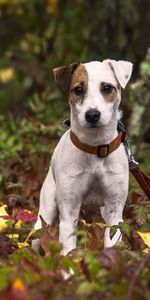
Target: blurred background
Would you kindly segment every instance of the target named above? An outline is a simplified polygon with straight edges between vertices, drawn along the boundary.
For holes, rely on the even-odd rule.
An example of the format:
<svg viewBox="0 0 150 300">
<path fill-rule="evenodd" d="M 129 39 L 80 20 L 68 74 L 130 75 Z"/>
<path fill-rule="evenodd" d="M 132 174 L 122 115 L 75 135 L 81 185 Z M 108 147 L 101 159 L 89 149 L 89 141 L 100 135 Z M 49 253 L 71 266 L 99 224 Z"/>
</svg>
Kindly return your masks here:
<svg viewBox="0 0 150 300">
<path fill-rule="evenodd" d="M 64 131 L 61 126 L 63 119 L 69 116 L 69 106 L 66 99 L 61 95 L 54 82 L 52 68 L 77 61 L 86 62 L 92 60 L 102 60 L 107 58 L 128 60 L 134 63 L 134 70 L 131 81 L 122 96 L 123 121 L 126 126 L 135 151 L 139 159 L 143 164 L 145 169 L 149 171 L 150 145 L 150 44 L 150 1 L 146 0 L 100 0 L 76 0 L 72 1 L 66 0 L 0 0 L 0 182 L 1 188 L 0 193 L 1 197 L 6 197 L 15 190 L 17 195 L 24 193 L 24 197 L 37 201 L 37 196 L 50 159 L 50 155 L 59 138 Z"/>
</svg>

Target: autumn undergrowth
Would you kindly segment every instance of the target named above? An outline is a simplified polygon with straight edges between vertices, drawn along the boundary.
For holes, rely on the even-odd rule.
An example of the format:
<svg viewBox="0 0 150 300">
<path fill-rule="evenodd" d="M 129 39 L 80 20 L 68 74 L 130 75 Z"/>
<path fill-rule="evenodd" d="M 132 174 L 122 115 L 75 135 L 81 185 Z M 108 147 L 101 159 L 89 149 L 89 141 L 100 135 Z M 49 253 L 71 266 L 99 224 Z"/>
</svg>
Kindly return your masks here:
<svg viewBox="0 0 150 300">
<path fill-rule="evenodd" d="M 64 130 L 61 126 L 61 118 L 52 125 L 47 125 L 43 122 L 35 118 L 25 118 L 18 121 L 11 117 L 1 117 L 0 122 L 0 224 L 0 300 L 45 300 L 49 299 L 74 300 L 80 299 L 101 300 L 150 300 L 150 294 L 150 202 L 131 178 L 130 183 L 130 190 L 124 213 L 124 222 L 118 225 L 123 235 L 123 240 L 114 247 L 109 249 L 103 249 L 105 224 L 100 215 L 89 211 L 81 213 L 77 234 L 78 238 L 78 247 L 65 258 L 60 255 L 61 246 L 58 242 L 57 235 L 52 237 L 52 227 L 50 231 L 50 237 L 47 244 L 49 255 L 44 256 L 44 245 L 38 254 L 31 249 L 31 241 L 44 235 L 42 231 L 32 232 L 38 209 L 40 188 L 48 168 L 51 154 L 59 138 Z M 143 147 L 141 153 L 139 150 L 139 158 L 144 169 L 148 172 L 148 163 L 148 151 Z M 117 227 L 113 226 L 111 233 L 113 235 Z"/>
</svg>

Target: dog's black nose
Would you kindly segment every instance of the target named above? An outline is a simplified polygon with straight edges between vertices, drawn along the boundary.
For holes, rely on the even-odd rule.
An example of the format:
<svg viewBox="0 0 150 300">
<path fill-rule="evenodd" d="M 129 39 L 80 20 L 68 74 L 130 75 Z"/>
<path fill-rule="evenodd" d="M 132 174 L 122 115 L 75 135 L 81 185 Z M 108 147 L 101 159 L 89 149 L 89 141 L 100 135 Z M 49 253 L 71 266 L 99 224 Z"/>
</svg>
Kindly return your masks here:
<svg viewBox="0 0 150 300">
<path fill-rule="evenodd" d="M 96 109 L 89 109 L 85 114 L 85 118 L 89 123 L 93 123 L 93 124 L 99 121 L 100 117 L 100 112 Z"/>
</svg>

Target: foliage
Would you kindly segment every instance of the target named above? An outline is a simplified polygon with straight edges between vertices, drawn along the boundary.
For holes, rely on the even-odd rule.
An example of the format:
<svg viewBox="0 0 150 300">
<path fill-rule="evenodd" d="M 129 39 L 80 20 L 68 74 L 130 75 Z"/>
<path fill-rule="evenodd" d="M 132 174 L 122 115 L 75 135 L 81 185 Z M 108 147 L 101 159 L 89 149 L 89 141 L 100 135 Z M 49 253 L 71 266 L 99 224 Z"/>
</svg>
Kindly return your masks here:
<svg viewBox="0 0 150 300">
<path fill-rule="evenodd" d="M 139 149 L 141 143 L 143 139 L 147 142 L 149 142 L 150 140 L 150 127 L 149 123 L 150 107 L 150 50 L 149 48 L 145 59 L 141 64 L 140 67 L 140 77 L 135 83 L 131 85 L 131 105 L 133 105 L 134 103 L 130 127 L 131 134 L 134 142 L 136 141 Z"/>
<path fill-rule="evenodd" d="M 132 141 L 137 147 L 137 157 L 142 164 L 143 168 L 149 172 L 149 105 L 150 101 L 149 86 L 150 69 L 149 40 L 149 10 L 150 2 L 146 0 L 94 1 L 77 0 L 73 1 L 47 0 L 0 0 L 0 53 L 1 57 L 0 64 L 0 219 L 0 300 L 42 300 L 57 299 L 74 300 L 78 299 L 105 300 L 150 300 L 150 278 L 149 274 L 150 262 L 150 204 L 132 178 L 130 182 L 130 193 L 124 212 L 125 223 L 120 223 L 119 227 L 123 234 L 123 241 L 113 248 L 103 250 L 103 240 L 105 225 L 99 215 L 92 215 L 90 210 L 86 216 L 82 211 L 78 229 L 78 247 L 66 257 L 61 257 L 60 252 L 61 246 L 58 242 L 58 228 L 49 228 L 49 241 L 42 231 L 36 232 L 32 231 L 38 208 L 40 188 L 48 168 L 51 154 L 59 138 L 64 131 L 60 125 L 68 113 L 68 108 L 55 86 L 52 76 L 52 69 L 57 66 L 75 61 L 101 60 L 108 57 L 131 60 L 135 65 L 133 77 L 135 81 L 128 90 L 126 96 L 131 100 L 125 102 L 125 120 L 131 119 L 127 123 Z M 36 253 L 30 248 L 31 240 L 41 237 L 41 246 L 40 253 Z M 115 225 L 112 231 L 112 236 L 116 229 Z"/>
<path fill-rule="evenodd" d="M 0 34 L 1 43 L 0 48 L 1 61 L 0 62 L 0 108 L 5 112 L 11 109 L 15 113 L 20 115 L 24 114 L 29 103 L 30 108 L 35 107 L 40 112 L 44 104 L 49 107 L 56 101 L 58 101 L 58 93 L 55 88 L 52 79 L 52 69 L 59 65 L 78 61 L 101 60 L 108 57 L 131 60 L 135 65 L 134 77 L 137 77 L 137 72 L 139 64 L 144 58 L 149 45 L 149 13 L 150 3 L 146 0 L 140 1 L 126 0 L 105 1 L 77 0 L 73 1 L 47 0 L 34 0 L 30 1 L 20 0 L 0 0 L 0 17 L 1 21 Z M 44 119 L 48 120 L 46 114 Z"/>
<path fill-rule="evenodd" d="M 43 256 L 32 251 L 29 244 L 32 239 L 37 237 L 37 233 L 29 234 L 33 225 L 33 221 L 26 212 L 26 218 L 22 218 L 22 223 L 18 226 L 15 225 L 20 218 L 20 209 L 15 206 L 13 208 L 11 218 L 14 222 L 7 224 L 7 229 L 3 230 L 0 235 L 0 251 L 1 257 L 0 280 L 0 295 L 3 300 L 13 299 L 17 300 L 24 299 L 34 300 L 59 299 L 117 299 L 136 299 L 149 299 L 150 295 L 149 283 L 150 250 L 146 250 L 146 255 L 143 251 L 146 247 L 144 243 L 150 248 L 150 234 L 149 230 L 150 222 L 149 212 L 150 206 L 149 202 L 142 196 L 136 197 L 134 194 L 131 198 L 131 202 L 126 209 L 125 214 L 126 223 L 118 225 L 123 233 L 123 242 L 118 243 L 117 247 L 110 248 L 103 250 L 103 236 L 104 232 L 102 224 L 88 224 L 84 221 L 80 221 L 84 227 L 80 225 L 78 249 L 73 251 L 66 257 L 61 257 L 60 252 L 61 247 L 56 239 L 49 242 L 49 255 Z M 3 210 L 3 218 L 8 219 L 8 214 Z M 90 238 L 92 233 L 94 241 Z M 101 236 L 101 240 L 97 237 Z"/>
</svg>

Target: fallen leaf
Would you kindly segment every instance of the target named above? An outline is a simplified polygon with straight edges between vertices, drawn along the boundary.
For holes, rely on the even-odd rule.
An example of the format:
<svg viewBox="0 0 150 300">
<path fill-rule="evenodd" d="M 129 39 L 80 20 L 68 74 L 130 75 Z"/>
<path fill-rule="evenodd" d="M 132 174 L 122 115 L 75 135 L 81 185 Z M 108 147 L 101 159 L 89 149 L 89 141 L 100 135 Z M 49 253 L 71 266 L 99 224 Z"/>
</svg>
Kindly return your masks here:
<svg viewBox="0 0 150 300">
<path fill-rule="evenodd" d="M 25 248 L 31 246 L 26 242 L 21 242 L 17 243 L 19 248 Z"/>
<path fill-rule="evenodd" d="M 12 289 L 17 289 L 19 291 L 24 291 L 25 289 L 25 287 L 22 281 L 22 279 L 21 281 L 18 277 L 13 283 L 12 287 L 14 288 Z"/>
<path fill-rule="evenodd" d="M 150 232 L 141 232 L 137 231 L 138 235 L 141 237 L 144 242 L 148 247 L 149 249 L 150 247 Z"/>
<path fill-rule="evenodd" d="M 15 73 L 14 69 L 12 68 L 4 68 L 6 69 L 1 69 L 0 72 L 0 82 L 4 84 L 13 79 L 14 79 Z"/>
<path fill-rule="evenodd" d="M 24 300 L 28 299 L 28 292 L 26 287 L 22 280 L 18 278 L 16 278 L 9 289 L 8 290 L 6 294 L 6 295 L 5 299 L 20 300 Z"/>
<path fill-rule="evenodd" d="M 51 241 L 58 240 L 58 233 L 57 229 L 53 227 L 46 223 L 44 219 L 40 216 L 42 224 L 42 234 L 40 239 L 40 243 L 43 250 L 44 250 L 45 256 L 48 256 L 50 254 L 49 251 L 49 242 Z"/>
<path fill-rule="evenodd" d="M 149 248 L 145 248 L 143 251 L 143 253 L 148 254 L 149 250 Z"/>
<path fill-rule="evenodd" d="M 114 247 L 110 247 L 112 248 L 107 248 L 103 250 L 100 254 L 100 259 L 102 266 L 108 270 L 111 270 L 116 277 L 116 278 L 120 278 L 119 277 L 122 271 L 123 267 L 123 261 L 121 253 Z"/>
<path fill-rule="evenodd" d="M 2 218 L 0 218 L 0 233 L 5 231 L 8 227 L 8 221 Z"/>
<path fill-rule="evenodd" d="M 17 238 L 18 240 L 19 234 L 15 234 L 11 233 L 13 234 L 7 234 L 7 238 L 8 237 L 11 239 Z"/>
<path fill-rule="evenodd" d="M 79 222 L 79 228 L 84 231 L 85 231 L 87 235 L 86 234 L 87 239 L 86 243 L 86 247 L 90 249 L 98 249 L 103 245 L 104 229 L 106 226 L 106 224 L 95 222 L 97 223 L 85 223 L 87 222 L 83 219 L 80 219 Z"/>
<path fill-rule="evenodd" d="M 6 205 L 2 205 L 1 207 L 0 205 L 0 217 L 3 216 L 9 215 L 8 214 L 6 210 L 7 206 Z"/>
<path fill-rule="evenodd" d="M 15 228 L 20 228 L 23 223 L 21 220 L 18 220 L 15 224 Z"/>
</svg>

